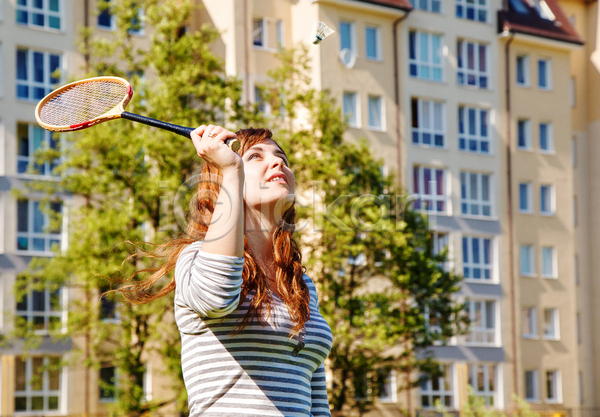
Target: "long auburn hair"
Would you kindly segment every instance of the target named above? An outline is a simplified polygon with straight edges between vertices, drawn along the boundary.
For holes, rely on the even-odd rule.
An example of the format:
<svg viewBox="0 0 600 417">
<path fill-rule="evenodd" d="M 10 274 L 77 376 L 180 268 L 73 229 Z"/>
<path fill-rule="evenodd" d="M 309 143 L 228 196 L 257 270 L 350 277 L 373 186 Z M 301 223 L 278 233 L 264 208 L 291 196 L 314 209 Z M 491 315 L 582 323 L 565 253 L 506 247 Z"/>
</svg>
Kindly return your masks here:
<svg viewBox="0 0 600 417">
<path fill-rule="evenodd" d="M 151 273 L 147 278 L 114 290 L 122 294 L 126 301 L 135 304 L 143 304 L 164 296 L 174 290 L 176 285 L 174 275 L 169 283 L 157 291 L 153 286 L 157 281 L 171 273 L 174 269 L 178 258 L 183 249 L 193 242 L 204 239 L 214 211 L 216 202 L 221 190 L 222 176 L 219 170 L 205 161 L 201 170 L 197 192 L 190 204 L 190 212 L 185 234 L 179 238 L 156 246 L 155 251 L 146 251 L 142 249 L 140 253 L 131 256 L 136 257 L 161 258 L 166 260 L 160 267 L 143 269 L 135 272 L 129 280 L 142 273 Z M 276 275 L 276 285 L 281 298 L 285 303 L 291 317 L 296 323 L 291 335 L 298 333 L 309 318 L 309 290 L 303 278 L 305 269 L 302 265 L 301 251 L 292 236 L 295 229 L 296 210 L 293 203 L 285 212 L 272 233 L 273 258 Z M 250 292 L 254 290 L 254 295 L 250 302 L 250 306 L 238 329 L 240 330 L 256 318 L 260 323 L 263 317 L 271 315 L 272 293 L 268 290 L 266 273 L 257 262 L 245 236 L 244 238 L 244 255 L 243 280 L 239 304 L 241 306 Z M 235 133 L 241 144 L 238 154 L 242 157 L 250 147 L 267 140 L 272 140 L 272 132 L 267 129 L 247 128 Z M 244 210 L 248 209 L 244 202 Z"/>
</svg>

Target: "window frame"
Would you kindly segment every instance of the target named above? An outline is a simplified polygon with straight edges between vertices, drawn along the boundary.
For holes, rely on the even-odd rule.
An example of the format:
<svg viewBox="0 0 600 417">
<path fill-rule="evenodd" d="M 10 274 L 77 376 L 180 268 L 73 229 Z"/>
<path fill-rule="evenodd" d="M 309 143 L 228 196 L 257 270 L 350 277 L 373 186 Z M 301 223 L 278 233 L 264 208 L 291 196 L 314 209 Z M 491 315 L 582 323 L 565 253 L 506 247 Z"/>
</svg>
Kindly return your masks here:
<svg viewBox="0 0 600 417">
<path fill-rule="evenodd" d="M 532 151 L 533 149 L 532 141 L 531 136 L 531 120 L 526 118 L 521 118 L 517 120 L 517 149 L 524 151 Z M 524 145 L 521 145 L 521 132 L 523 133 L 523 137 L 525 141 Z M 523 126 L 523 130 L 521 130 L 521 126 Z"/>
<path fill-rule="evenodd" d="M 520 260 L 519 271 L 521 276 L 528 277 L 537 277 L 536 268 L 536 263 L 535 250 L 534 245 L 527 244 L 525 245 L 520 245 L 519 256 Z M 524 270 L 523 257 L 523 250 L 528 250 L 530 259 L 530 268 L 528 271 Z"/>
<path fill-rule="evenodd" d="M 446 102 L 417 97 L 411 97 L 411 141 L 412 145 L 428 148 L 441 149 L 447 149 L 447 127 Z M 441 130 L 435 128 L 436 121 L 436 105 L 439 106 L 441 117 Z M 429 127 L 424 127 L 424 121 L 427 116 L 430 120 Z M 430 136 L 430 143 L 424 143 L 425 134 Z M 443 145 L 436 145 L 437 137 L 441 137 Z M 417 115 L 415 119 L 414 113 L 415 108 L 415 103 L 416 101 Z M 413 126 L 416 120 L 418 126 Z M 428 109 L 426 116 L 425 107 Z M 415 143 L 415 137 L 419 140 Z"/>
<path fill-rule="evenodd" d="M 491 109 L 475 107 L 467 105 L 458 105 L 458 148 L 460 152 L 464 152 L 472 154 L 485 155 L 492 155 L 491 132 Z M 471 133 L 470 128 L 471 114 L 475 112 L 475 134 Z M 483 136 L 482 116 L 486 121 L 485 132 L 487 136 Z M 470 149 L 474 141 L 476 150 Z M 483 150 L 485 143 L 487 151 Z"/>
<path fill-rule="evenodd" d="M 380 95 L 373 95 L 369 94 L 367 98 L 368 118 L 368 129 L 379 132 L 386 132 L 386 110 L 384 96 Z M 371 99 L 377 99 L 379 103 L 379 108 L 380 116 L 379 120 L 380 126 L 375 126 L 371 124 Z"/>
<path fill-rule="evenodd" d="M 46 335 L 50 334 L 53 318 L 60 326 L 62 331 L 66 331 L 65 325 L 66 323 L 65 288 L 60 288 L 52 293 L 48 288 L 43 291 L 29 290 L 24 300 L 15 303 L 15 317 L 20 317 L 25 319 L 28 323 L 31 321 L 35 323 L 35 318 L 42 318 L 44 322 L 43 328 L 34 330 L 35 335 Z M 44 310 L 36 310 L 35 307 L 36 294 L 43 296 Z M 58 297 L 57 305 L 57 309 L 53 309 L 53 296 Z M 26 303 L 25 309 L 20 309 L 19 304 Z M 58 291 L 58 295 L 52 294 Z M 57 326 L 51 330 L 56 330 Z"/>
<path fill-rule="evenodd" d="M 352 96 L 355 109 L 355 123 L 351 123 L 351 118 L 349 118 L 347 122 L 350 128 L 361 128 L 361 120 L 360 103 L 360 99 L 358 91 L 343 91 L 342 100 L 342 112 L 343 120 L 346 121 L 346 117 L 349 113 L 346 110 L 346 102 L 345 98 Z"/>
<path fill-rule="evenodd" d="M 339 24 L 340 38 L 340 45 L 339 50 L 340 52 L 345 49 L 349 49 L 354 57 L 358 56 L 357 38 L 356 31 L 356 23 L 351 20 L 347 20 L 341 19 Z M 343 43 L 344 39 L 342 37 L 342 31 L 341 27 L 346 23 L 349 27 L 349 38 L 350 48 L 343 48 Z"/>
<path fill-rule="evenodd" d="M 473 383 L 468 382 L 473 388 L 473 393 L 476 398 L 484 398 L 485 404 L 487 406 L 497 407 L 499 403 L 498 398 L 499 393 L 498 386 L 499 379 L 498 370 L 498 365 L 494 363 L 467 363 L 467 381 L 471 380 Z M 474 381 L 478 381 L 479 371 L 479 367 L 483 368 L 484 391 L 478 391 L 479 384 Z M 490 390 L 490 369 L 493 369 L 493 384 L 494 390 Z"/>
<path fill-rule="evenodd" d="M 461 19 L 482 23 L 488 23 L 490 20 L 489 6 L 489 2 L 487 0 L 483 0 L 487 3 L 483 6 L 475 2 L 471 6 L 464 0 L 456 0 L 455 15 L 456 18 Z M 473 10 L 473 19 L 468 18 L 468 11 L 471 7 Z M 481 11 L 485 12 L 485 20 L 480 20 L 480 13 Z M 459 15 L 459 8 L 463 9 L 460 13 L 463 15 Z"/>
<path fill-rule="evenodd" d="M 538 136 L 539 140 L 538 144 L 540 153 L 549 154 L 555 154 L 554 143 L 554 134 L 553 123 L 548 121 L 538 122 Z M 542 147 L 542 126 L 546 126 L 546 141 L 547 147 L 545 148 Z"/>
<path fill-rule="evenodd" d="M 373 25 L 368 25 L 368 23 L 365 27 L 365 57 L 368 61 L 379 62 L 383 61 L 382 53 L 381 36 L 381 27 Z M 375 34 L 375 56 L 369 56 L 368 39 L 368 29 L 374 30 Z"/>
<path fill-rule="evenodd" d="M 16 233 L 16 252 L 20 254 L 30 254 L 38 256 L 52 256 L 55 254 L 50 250 L 53 243 L 58 243 L 61 247 L 63 243 L 62 228 L 61 223 L 61 230 L 54 233 L 42 232 L 32 232 L 35 228 L 34 222 L 35 216 L 35 203 L 41 204 L 41 201 L 29 198 L 23 198 L 15 201 L 17 205 L 17 224 L 15 225 Z M 19 231 L 19 224 L 18 204 L 23 201 L 27 201 L 27 231 Z M 33 239 L 44 239 L 44 250 L 42 251 L 33 249 Z M 42 229 L 49 227 L 49 215 L 39 210 L 42 215 Z M 19 238 L 27 239 L 27 249 L 19 249 Z M 61 213 L 64 217 L 64 205 L 62 201 L 57 202 L 51 202 L 60 204 Z"/>
<path fill-rule="evenodd" d="M 517 54 L 515 60 L 515 82 L 517 86 L 524 87 L 530 87 L 531 85 L 530 67 L 529 58 L 529 54 Z M 523 74 L 523 82 L 519 81 L 519 59 L 523 60 L 522 66 Z"/>
<path fill-rule="evenodd" d="M 60 33 L 64 32 L 64 18 L 63 13 L 64 7 L 63 0 L 56 0 L 58 5 L 58 12 L 51 11 L 49 6 L 50 2 L 46 1 L 42 2 L 42 9 L 35 8 L 31 3 L 24 5 L 20 5 L 18 1 L 15 4 L 15 10 L 16 14 L 15 19 L 15 23 L 19 26 L 27 27 L 28 28 Z M 32 22 L 33 13 L 43 15 L 44 19 L 44 25 L 37 25 Z M 49 22 L 50 18 L 58 19 L 59 23 L 59 28 L 50 27 Z M 28 17 L 26 23 L 19 21 L 19 13 L 26 13 Z"/>
<path fill-rule="evenodd" d="M 493 237 L 489 236 L 463 235 L 461 241 L 463 275 L 465 282 L 480 283 L 496 283 L 495 263 L 496 255 L 495 241 Z M 474 252 L 473 243 L 477 239 L 478 255 L 480 262 L 474 264 L 473 257 Z M 486 240 L 488 245 L 488 256 L 489 262 L 485 263 L 485 254 Z M 482 273 L 479 279 L 474 277 L 474 270 L 481 270 Z M 489 278 L 485 277 L 487 271 Z M 467 250 L 465 251 L 465 245 Z"/>
<path fill-rule="evenodd" d="M 433 213 L 450 215 L 451 213 L 450 189 L 449 172 L 447 168 L 434 167 L 426 165 L 419 165 L 417 164 L 413 166 L 413 192 L 417 195 L 417 199 L 413 204 L 414 210 L 422 210 L 429 213 Z M 442 194 L 438 194 L 438 187 L 435 188 L 435 193 L 427 194 L 421 193 L 420 190 L 432 189 L 431 185 L 425 186 L 425 170 L 430 170 L 436 179 L 435 181 L 430 181 L 430 183 L 434 182 L 437 186 L 437 171 L 442 171 Z M 429 209 L 427 204 L 423 204 L 424 207 L 421 207 L 421 203 L 424 199 L 426 203 L 431 201 L 431 206 L 438 207 L 438 203 L 442 203 L 444 208 L 443 210 Z M 415 171 L 417 171 L 417 176 L 415 180 Z M 417 184 L 418 190 L 414 189 Z"/>
<path fill-rule="evenodd" d="M 19 148 L 17 152 L 17 171 L 16 175 L 20 177 L 38 178 L 42 177 L 49 178 L 58 179 L 59 175 L 51 175 L 52 170 L 60 163 L 60 158 L 58 158 L 53 162 L 45 161 L 43 167 L 44 173 L 36 173 L 26 172 L 30 164 L 35 164 L 35 153 L 40 149 L 57 148 L 52 146 L 53 143 L 58 144 L 58 141 L 53 139 L 57 133 L 43 129 L 36 124 L 27 122 L 17 122 L 17 147 Z M 27 138 L 28 142 L 29 156 L 20 155 L 20 144 L 21 140 L 20 133 L 20 126 L 26 126 L 27 130 Z M 41 131 L 42 137 L 42 146 L 35 150 L 35 130 Z M 21 172 L 21 164 L 26 164 L 25 171 Z M 30 151 L 34 149 L 32 154 Z"/>
<path fill-rule="evenodd" d="M 455 404 L 454 387 L 455 386 L 454 382 L 454 366 L 450 363 L 442 363 L 441 365 L 444 370 L 444 375 L 438 377 L 437 385 L 441 388 L 438 390 L 433 390 L 433 382 L 431 378 L 423 380 L 420 387 L 419 394 L 421 401 L 421 405 L 423 409 L 435 409 L 433 398 L 434 397 L 438 396 L 445 399 L 445 397 L 450 397 L 450 405 L 445 404 L 445 402 L 441 402 L 448 408 L 454 408 Z M 428 397 L 429 405 L 423 405 L 423 397 Z M 446 376 L 449 383 L 449 387 L 447 390 L 444 384 Z"/>
<path fill-rule="evenodd" d="M 16 92 L 16 100 L 24 102 L 36 103 L 52 91 L 61 82 L 60 78 L 56 79 L 52 77 L 51 64 L 52 57 L 58 57 L 58 64 L 57 69 L 62 71 L 64 62 L 64 58 L 62 52 L 53 53 L 52 51 L 29 48 L 16 47 L 16 51 L 15 62 L 17 69 L 15 80 Z M 38 81 L 34 80 L 36 71 L 35 64 L 34 54 L 41 54 L 43 58 L 43 81 Z M 19 52 L 26 52 L 26 79 L 19 79 Z M 28 90 L 27 99 L 19 94 L 19 87 L 26 87 Z M 38 98 L 35 94 L 36 89 L 42 89 L 44 94 Z"/>
<path fill-rule="evenodd" d="M 550 307 L 552 308 L 544 308 L 544 326 L 543 339 L 551 341 L 558 341 L 561 339 L 560 334 L 560 316 L 558 308 Z M 547 319 L 546 313 L 550 313 L 550 317 L 549 322 Z"/>
<path fill-rule="evenodd" d="M 38 390 L 31 387 L 34 373 L 33 368 L 34 359 L 42 359 L 42 367 L 47 367 L 52 359 L 60 361 L 63 359 L 59 356 L 49 355 L 33 355 L 26 358 L 17 355 L 16 361 L 25 362 L 25 390 L 17 390 L 18 386 L 16 383 L 13 397 L 15 408 L 14 415 L 60 415 L 63 407 L 63 404 L 66 399 L 62 394 L 65 381 L 65 367 L 61 365 L 60 370 L 55 371 L 58 384 L 58 389 L 50 389 L 51 377 L 47 369 L 42 370 L 42 389 Z M 31 404 L 33 397 L 43 397 L 43 410 L 33 410 Z M 27 404 L 27 410 L 16 410 L 16 405 L 17 397 L 25 397 Z M 49 402 L 51 397 L 57 397 L 57 407 L 50 409 Z M 15 364 L 15 372 L 18 371 L 18 364 Z"/>
<path fill-rule="evenodd" d="M 391 395 L 387 396 L 379 395 L 378 401 L 381 403 L 398 403 L 397 394 L 397 374 L 395 369 L 388 368 L 384 370 L 387 374 L 385 377 L 386 380 L 384 384 L 387 385 L 389 384 L 389 391 Z M 378 376 L 381 378 L 381 375 Z"/>
<path fill-rule="evenodd" d="M 252 31 L 251 35 L 252 41 L 252 46 L 254 49 L 274 53 L 278 51 L 283 47 L 284 35 L 283 20 L 272 17 L 258 16 L 253 16 L 252 21 Z M 256 33 L 257 29 L 254 29 L 254 22 L 258 20 L 261 22 L 261 44 L 259 45 L 255 43 Z M 275 37 L 278 44 L 274 46 L 270 45 L 271 37 L 269 31 L 269 27 L 274 25 L 274 26 L 276 32 Z"/>
<path fill-rule="evenodd" d="M 540 397 L 539 394 L 539 378 L 537 369 L 532 369 L 528 370 L 525 370 L 524 375 L 525 373 L 525 385 L 524 383 L 525 391 L 525 401 L 530 402 L 538 402 Z M 527 394 L 527 373 L 531 373 L 531 380 L 533 384 L 532 388 L 533 390 L 533 396 L 528 398 Z"/>
<path fill-rule="evenodd" d="M 546 370 L 546 403 L 555 404 L 559 404 L 563 402 L 562 397 L 562 381 L 561 374 L 560 370 L 556 369 Z M 550 394 L 549 389 L 550 379 L 549 377 L 552 373 L 553 384 L 552 391 L 555 398 L 550 398 Z"/>
<path fill-rule="evenodd" d="M 538 339 L 539 337 L 537 325 L 538 318 L 537 317 L 537 307 L 533 306 L 529 306 L 527 307 L 523 307 L 522 312 L 522 329 L 521 333 L 522 338 L 527 339 Z M 530 333 L 525 333 L 524 330 L 525 323 L 526 323 Z"/>
<path fill-rule="evenodd" d="M 542 264 L 541 277 L 549 279 L 558 279 L 557 268 L 557 252 L 555 246 L 541 246 L 541 256 Z M 551 273 L 545 272 L 545 265 L 544 261 L 546 260 L 545 253 L 549 252 L 546 250 L 550 250 L 551 258 L 551 265 L 552 269 Z"/>
<path fill-rule="evenodd" d="M 115 365 L 109 366 L 104 366 L 108 364 L 102 364 L 98 372 L 98 399 L 100 403 L 113 403 L 117 400 L 118 378 L 118 369 Z M 112 387 L 112 396 L 105 396 L 101 395 L 107 390 L 103 388 L 101 382 L 109 384 L 109 382 L 105 381 L 102 376 L 102 370 L 111 368 L 113 369 L 112 380 L 113 378 Z"/>
<path fill-rule="evenodd" d="M 554 216 L 556 213 L 556 202 L 555 189 L 554 185 L 550 184 L 541 184 L 540 187 L 540 214 L 546 216 Z M 547 189 L 546 193 L 543 192 Z"/>
<path fill-rule="evenodd" d="M 436 83 L 443 83 L 446 81 L 445 66 L 445 57 L 444 53 L 445 39 L 444 35 L 415 29 L 409 29 L 409 77 L 421 80 L 430 81 Z M 421 35 L 427 36 L 427 60 L 422 62 L 421 58 Z M 435 37 L 439 38 L 439 64 L 434 63 L 433 38 Z M 421 69 L 425 68 L 431 75 L 426 77 L 421 76 Z M 441 77 L 436 80 L 433 74 L 436 69 L 440 71 Z M 410 56 L 412 51 L 414 51 L 414 58 Z M 416 72 L 413 76 L 413 66 Z M 414 40 L 414 46 L 412 44 Z"/>
<path fill-rule="evenodd" d="M 467 299 L 465 300 L 470 321 L 470 325 L 469 329 L 465 335 L 465 344 L 471 346 L 498 346 L 499 339 L 498 334 L 499 325 L 498 320 L 499 317 L 497 300 L 491 299 Z M 481 327 L 474 327 L 477 320 L 477 306 L 479 304 L 481 320 Z M 493 323 L 493 327 L 489 327 L 488 319 L 490 310 L 492 315 L 491 319 Z M 485 341 L 477 341 L 478 336 L 482 336 Z M 493 340 L 489 341 L 490 335 Z"/>
<path fill-rule="evenodd" d="M 419 10 L 440 14 L 444 14 L 444 2 L 441 0 L 410 0 L 411 3 L 414 9 Z M 433 4 L 438 4 L 439 10 L 440 11 L 437 11 L 433 10 Z M 420 7 L 423 1 L 427 2 L 426 8 L 424 8 Z"/>
<path fill-rule="evenodd" d="M 553 91 L 553 82 L 552 78 L 553 74 L 552 67 L 552 60 L 548 58 L 540 58 L 536 61 L 538 62 L 537 71 L 538 79 L 537 86 L 540 90 L 545 91 Z M 547 85 L 543 86 L 541 84 L 541 78 L 540 63 L 543 62 L 546 64 L 546 72 L 545 76 Z"/>
<path fill-rule="evenodd" d="M 478 42 L 463 38 L 459 38 L 457 41 L 457 84 L 461 87 L 484 90 L 490 90 L 490 59 L 489 44 Z M 468 69 L 468 49 L 469 45 L 473 45 L 474 49 L 473 60 L 475 70 Z M 484 47 L 485 70 L 481 72 L 480 49 Z M 468 79 L 472 76 L 476 80 L 475 84 L 470 84 Z M 486 86 L 481 86 L 482 82 L 482 78 L 484 78 Z"/>
<path fill-rule="evenodd" d="M 531 181 L 525 181 L 523 182 L 519 182 L 518 186 L 519 198 L 519 213 L 524 214 L 533 214 L 534 210 L 533 209 L 533 185 Z M 526 198 L 527 207 L 524 208 L 523 205 L 524 200 L 522 198 L 523 196 L 521 192 L 522 186 L 526 187 Z"/>
<path fill-rule="evenodd" d="M 462 217 L 489 219 L 494 217 L 493 203 L 492 174 L 488 173 L 465 171 L 461 171 L 460 174 L 461 192 L 460 196 L 461 206 L 460 212 Z M 488 185 L 488 200 L 483 200 L 483 181 L 484 177 L 487 177 Z M 472 175 L 476 178 L 475 190 L 476 198 L 472 198 L 473 194 L 472 183 Z M 473 207 L 477 207 L 478 214 L 473 214 L 472 211 Z M 488 215 L 483 214 L 486 208 L 490 211 Z"/>
</svg>

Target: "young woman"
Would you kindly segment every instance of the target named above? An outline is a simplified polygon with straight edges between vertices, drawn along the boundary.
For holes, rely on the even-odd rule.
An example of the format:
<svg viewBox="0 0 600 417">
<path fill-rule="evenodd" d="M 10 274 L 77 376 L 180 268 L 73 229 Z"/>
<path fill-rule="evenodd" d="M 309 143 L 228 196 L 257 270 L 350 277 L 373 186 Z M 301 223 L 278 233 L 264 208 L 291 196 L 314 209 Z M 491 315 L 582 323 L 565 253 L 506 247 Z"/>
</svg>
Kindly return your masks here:
<svg viewBox="0 0 600 417">
<path fill-rule="evenodd" d="M 293 202 L 295 179 L 285 154 L 266 129 L 247 129 L 234 133 L 218 126 L 202 125 L 191 134 L 198 155 L 204 159 L 196 199 L 193 203 L 186 238 L 163 245 L 171 251 L 166 264 L 141 285 L 131 286 L 122 291 L 132 301 L 155 299 L 175 289 L 175 314 L 182 341 L 182 365 L 191 416 L 330 416 L 323 363 L 331 348 L 332 338 L 330 328 L 320 313 L 315 286 L 302 268 L 300 251 L 293 238 L 295 211 Z M 157 294 L 148 294 L 151 284 L 175 267 L 174 280 Z M 224 140 L 236 137 L 242 142 L 238 153 L 231 151 Z"/>
</svg>

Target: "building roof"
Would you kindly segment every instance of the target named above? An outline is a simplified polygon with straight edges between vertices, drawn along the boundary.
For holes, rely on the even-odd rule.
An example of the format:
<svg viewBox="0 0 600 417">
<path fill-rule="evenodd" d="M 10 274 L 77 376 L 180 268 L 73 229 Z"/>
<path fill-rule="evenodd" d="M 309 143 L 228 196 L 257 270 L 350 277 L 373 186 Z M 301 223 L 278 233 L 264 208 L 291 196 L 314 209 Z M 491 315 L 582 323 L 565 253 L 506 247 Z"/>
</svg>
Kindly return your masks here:
<svg viewBox="0 0 600 417">
<path fill-rule="evenodd" d="M 409 0 L 357 0 L 365 3 L 369 3 L 398 9 L 408 11 L 414 9 Z"/>
<path fill-rule="evenodd" d="M 508 0 L 508 10 L 502 10 L 498 12 L 498 32 L 511 31 L 509 32 L 519 33 L 576 44 L 583 45 L 584 41 L 578 34 L 559 5 L 557 0 Z"/>
</svg>

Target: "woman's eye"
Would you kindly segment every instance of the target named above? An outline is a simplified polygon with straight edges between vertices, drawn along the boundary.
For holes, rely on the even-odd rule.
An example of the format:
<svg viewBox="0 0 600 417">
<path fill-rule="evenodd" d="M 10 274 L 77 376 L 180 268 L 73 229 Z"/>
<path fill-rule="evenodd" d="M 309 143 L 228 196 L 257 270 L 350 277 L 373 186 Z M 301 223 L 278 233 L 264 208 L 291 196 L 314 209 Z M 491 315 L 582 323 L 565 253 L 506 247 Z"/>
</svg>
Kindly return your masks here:
<svg viewBox="0 0 600 417">
<path fill-rule="evenodd" d="M 255 154 L 251 154 L 248 158 L 248 160 L 250 160 L 254 158 L 255 157 L 261 156 L 257 153 L 253 153 Z"/>
</svg>

